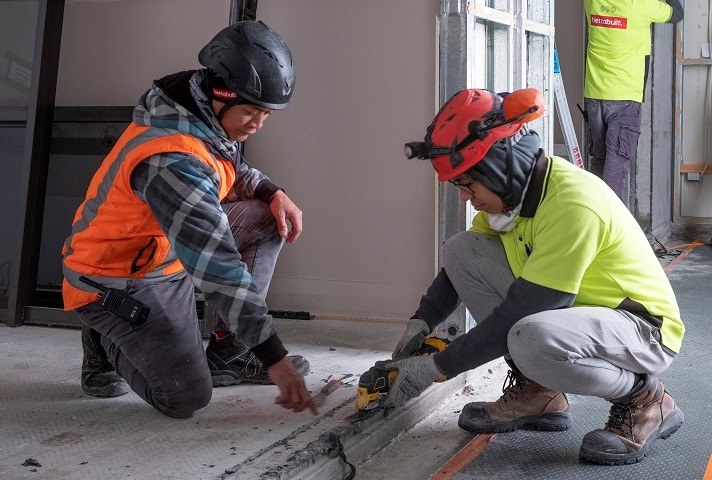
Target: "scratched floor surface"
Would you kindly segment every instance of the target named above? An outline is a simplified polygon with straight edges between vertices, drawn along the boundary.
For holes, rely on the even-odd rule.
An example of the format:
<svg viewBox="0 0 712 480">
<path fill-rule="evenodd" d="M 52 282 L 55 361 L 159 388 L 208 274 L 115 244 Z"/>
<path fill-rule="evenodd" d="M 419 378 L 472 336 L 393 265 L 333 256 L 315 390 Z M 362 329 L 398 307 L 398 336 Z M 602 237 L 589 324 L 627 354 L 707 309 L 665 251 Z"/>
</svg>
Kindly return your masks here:
<svg viewBox="0 0 712 480">
<path fill-rule="evenodd" d="M 305 355 L 312 363 L 312 371 L 306 378 L 307 386 L 316 394 L 330 379 L 353 375 L 344 381 L 349 383 L 328 395 L 317 418 L 308 413 L 293 414 L 275 405 L 276 387 L 249 385 L 215 389 L 211 403 L 188 419 L 171 419 L 157 412 L 133 393 L 113 399 L 98 399 L 84 395 L 79 384 L 81 357 L 80 330 L 31 326 L 11 327 L 0 325 L 0 479 L 103 479 L 213 479 L 268 446 L 317 421 L 335 407 L 355 397 L 358 377 L 376 361 L 387 358 L 393 345 L 402 332 L 403 324 L 334 320 L 279 320 L 277 327 L 290 353 Z M 285 447 L 299 449 L 299 444 Z"/>
</svg>

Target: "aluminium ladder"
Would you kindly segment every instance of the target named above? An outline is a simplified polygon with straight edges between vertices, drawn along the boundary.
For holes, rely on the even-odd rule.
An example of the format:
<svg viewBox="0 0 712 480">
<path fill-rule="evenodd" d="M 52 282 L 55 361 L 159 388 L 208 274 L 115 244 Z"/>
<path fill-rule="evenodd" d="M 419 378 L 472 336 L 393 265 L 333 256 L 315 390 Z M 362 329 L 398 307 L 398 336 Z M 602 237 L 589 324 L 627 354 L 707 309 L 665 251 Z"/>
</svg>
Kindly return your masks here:
<svg viewBox="0 0 712 480">
<path fill-rule="evenodd" d="M 582 155 L 578 143 L 568 105 L 559 63 L 558 54 L 556 47 L 554 47 L 554 69 L 553 73 L 554 81 L 554 93 L 559 120 L 567 149 L 569 153 L 569 160 L 577 166 L 583 169 L 584 165 Z"/>
</svg>

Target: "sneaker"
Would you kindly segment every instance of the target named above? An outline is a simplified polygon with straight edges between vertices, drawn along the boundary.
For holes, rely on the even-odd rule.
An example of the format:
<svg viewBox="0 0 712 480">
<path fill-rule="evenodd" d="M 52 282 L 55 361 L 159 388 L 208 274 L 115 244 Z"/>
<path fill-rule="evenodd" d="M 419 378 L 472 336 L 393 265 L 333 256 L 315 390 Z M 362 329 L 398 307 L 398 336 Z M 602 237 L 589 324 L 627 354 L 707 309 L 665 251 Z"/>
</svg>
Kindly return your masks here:
<svg viewBox="0 0 712 480">
<path fill-rule="evenodd" d="M 231 386 L 243 383 L 272 384 L 267 371 L 261 363 L 247 346 L 238 341 L 232 333 L 220 339 L 213 332 L 206 349 L 206 354 L 212 378 L 213 387 Z M 298 355 L 288 356 L 297 370 L 303 377 L 310 372 L 310 363 L 303 357 Z"/>
<path fill-rule="evenodd" d="M 83 324 L 81 337 L 83 350 L 83 358 L 81 376 L 81 383 L 82 389 L 86 394 L 97 397 L 117 397 L 128 393 L 129 389 L 128 384 L 115 370 L 100 342 L 101 338 L 100 333 Z"/>
<path fill-rule="evenodd" d="M 497 433 L 514 431 L 520 429 L 546 431 L 562 431 L 568 429 L 571 423 L 571 417 L 568 411 L 568 401 L 563 393 L 546 388 L 524 376 L 518 369 L 514 368 L 509 371 L 503 387 L 503 395 L 494 402 L 473 402 L 465 405 L 460 415 L 458 423 L 459 427 L 473 433 Z"/>
<path fill-rule="evenodd" d="M 665 439 L 678 430 L 685 417 L 671 396 L 666 390 L 662 381 L 651 375 L 644 375 L 636 384 L 632 393 L 626 398 L 618 400 L 612 404 L 609 418 L 604 428 L 591 431 L 584 436 L 579 455 L 582 460 L 605 465 L 620 465 L 637 463 L 643 460 L 655 440 L 659 438 Z"/>
</svg>

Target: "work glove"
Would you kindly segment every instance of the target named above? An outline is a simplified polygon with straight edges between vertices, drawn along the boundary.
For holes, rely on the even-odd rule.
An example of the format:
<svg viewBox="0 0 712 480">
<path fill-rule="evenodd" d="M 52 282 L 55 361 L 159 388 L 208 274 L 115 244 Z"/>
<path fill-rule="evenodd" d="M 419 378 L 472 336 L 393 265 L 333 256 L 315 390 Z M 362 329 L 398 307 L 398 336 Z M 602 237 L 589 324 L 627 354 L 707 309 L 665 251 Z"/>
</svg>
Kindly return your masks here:
<svg viewBox="0 0 712 480">
<path fill-rule="evenodd" d="M 430 327 L 421 317 L 412 317 L 409 321 L 405 331 L 395 348 L 391 357 L 394 359 L 411 356 L 415 351 L 421 347 L 426 337 L 430 332 Z"/>
<path fill-rule="evenodd" d="M 402 404 L 408 399 L 419 396 L 428 386 L 437 381 L 442 381 L 447 378 L 440 370 L 435 363 L 433 354 L 429 356 L 417 356 L 391 361 L 380 361 L 375 363 L 376 367 L 387 370 L 398 370 L 398 374 L 388 393 L 384 406 L 391 407 Z"/>
</svg>

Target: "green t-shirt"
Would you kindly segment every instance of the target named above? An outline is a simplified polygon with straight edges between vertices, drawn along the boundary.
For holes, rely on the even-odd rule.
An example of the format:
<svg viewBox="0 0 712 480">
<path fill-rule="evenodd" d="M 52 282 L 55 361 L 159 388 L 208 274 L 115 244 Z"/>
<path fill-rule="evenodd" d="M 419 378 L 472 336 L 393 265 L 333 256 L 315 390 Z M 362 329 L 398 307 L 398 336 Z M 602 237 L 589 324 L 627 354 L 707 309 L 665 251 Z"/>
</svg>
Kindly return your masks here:
<svg viewBox="0 0 712 480">
<path fill-rule="evenodd" d="M 664 23 L 671 19 L 673 11 L 671 6 L 660 0 L 583 0 L 588 30 L 588 42 L 586 54 L 586 69 L 584 97 L 605 100 L 630 100 L 642 102 L 644 89 L 645 57 L 651 53 L 651 23 Z"/>
<path fill-rule="evenodd" d="M 558 157 L 550 157 L 550 164 L 541 200 L 534 216 L 530 218 L 516 217 L 514 230 L 500 234 L 509 264 L 515 276 L 539 285 L 576 295 L 574 306 L 600 306 L 615 308 L 628 298 L 643 306 L 649 314 L 664 318 L 661 330 L 662 343 L 672 351 L 679 352 L 684 330 L 675 296 L 667 277 L 638 223 L 611 189 L 599 178 Z M 471 230 L 491 234 L 497 234 L 489 228 L 487 213 L 479 212 L 475 217 Z"/>
</svg>

